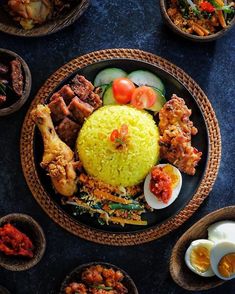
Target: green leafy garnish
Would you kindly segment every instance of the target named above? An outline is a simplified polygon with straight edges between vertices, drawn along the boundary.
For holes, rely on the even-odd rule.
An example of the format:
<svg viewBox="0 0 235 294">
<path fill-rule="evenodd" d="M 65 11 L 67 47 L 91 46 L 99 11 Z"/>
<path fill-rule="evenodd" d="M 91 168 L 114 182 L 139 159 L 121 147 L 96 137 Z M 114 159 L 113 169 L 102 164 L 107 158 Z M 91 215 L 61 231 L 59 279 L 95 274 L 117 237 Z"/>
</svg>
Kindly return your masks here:
<svg viewBox="0 0 235 294">
<path fill-rule="evenodd" d="M 178 3 L 180 7 L 182 13 L 184 17 L 188 17 L 189 15 L 190 9 L 194 14 L 195 15 L 199 17 L 201 13 L 200 12 L 200 11 L 196 5 L 192 0 L 178 0 Z"/>
<path fill-rule="evenodd" d="M 225 5 L 227 6 L 220 7 L 215 10 L 221 10 L 226 13 L 229 14 L 234 13 L 234 9 L 229 5 Z"/>
<path fill-rule="evenodd" d="M 92 288 L 100 289 L 109 291 L 114 289 L 112 288 L 114 287 L 110 287 L 98 285 L 99 286 L 92 286 Z"/>
</svg>

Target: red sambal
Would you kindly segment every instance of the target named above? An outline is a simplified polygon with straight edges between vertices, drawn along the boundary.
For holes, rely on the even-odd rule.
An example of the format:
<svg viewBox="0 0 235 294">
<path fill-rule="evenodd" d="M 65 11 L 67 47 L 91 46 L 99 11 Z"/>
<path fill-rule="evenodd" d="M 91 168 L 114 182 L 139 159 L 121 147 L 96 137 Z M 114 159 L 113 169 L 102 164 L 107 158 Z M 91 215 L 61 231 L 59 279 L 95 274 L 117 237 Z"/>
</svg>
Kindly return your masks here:
<svg viewBox="0 0 235 294">
<path fill-rule="evenodd" d="M 168 203 L 168 202 L 172 195 L 172 181 L 169 175 L 165 172 L 163 170 L 161 167 L 154 167 L 151 172 L 150 189 L 150 190 L 158 199 L 164 203 Z"/>
<path fill-rule="evenodd" d="M 29 257 L 33 258 L 33 249 L 34 247 L 31 241 L 27 236 L 12 225 L 10 224 L 5 224 L 4 226 L 0 228 L 0 251 L 4 252 L 7 255 L 16 255 Z"/>
</svg>

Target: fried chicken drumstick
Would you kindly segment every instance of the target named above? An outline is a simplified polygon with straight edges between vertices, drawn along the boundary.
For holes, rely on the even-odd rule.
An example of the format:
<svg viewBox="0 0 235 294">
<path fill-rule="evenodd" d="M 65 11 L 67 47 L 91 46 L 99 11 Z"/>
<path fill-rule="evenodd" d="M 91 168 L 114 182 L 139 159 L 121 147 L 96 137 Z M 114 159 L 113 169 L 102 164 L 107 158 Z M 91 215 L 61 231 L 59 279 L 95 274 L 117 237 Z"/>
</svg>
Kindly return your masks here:
<svg viewBox="0 0 235 294">
<path fill-rule="evenodd" d="M 44 145 L 44 152 L 42 161 L 41 166 L 48 171 L 55 189 L 58 193 L 64 196 L 72 196 L 76 192 L 77 188 L 77 177 L 75 169 L 76 164 L 74 160 L 74 154 L 72 150 L 63 142 L 60 139 L 56 133 L 50 114 L 50 110 L 48 106 L 46 106 L 39 104 L 31 113 L 33 119 L 40 131 L 43 139 Z"/>
</svg>

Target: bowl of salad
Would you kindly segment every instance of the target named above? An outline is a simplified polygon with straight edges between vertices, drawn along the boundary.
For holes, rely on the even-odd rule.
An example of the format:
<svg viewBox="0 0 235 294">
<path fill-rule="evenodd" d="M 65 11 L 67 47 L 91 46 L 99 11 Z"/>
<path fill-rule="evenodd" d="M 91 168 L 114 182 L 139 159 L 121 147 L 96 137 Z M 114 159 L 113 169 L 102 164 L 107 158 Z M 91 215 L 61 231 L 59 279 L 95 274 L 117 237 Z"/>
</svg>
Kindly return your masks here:
<svg viewBox="0 0 235 294">
<path fill-rule="evenodd" d="M 163 18 L 166 24 L 176 33 L 190 40 L 201 42 L 206 42 L 215 40 L 221 37 L 231 29 L 235 22 L 235 3 L 231 0 L 160 0 L 160 7 Z"/>
</svg>

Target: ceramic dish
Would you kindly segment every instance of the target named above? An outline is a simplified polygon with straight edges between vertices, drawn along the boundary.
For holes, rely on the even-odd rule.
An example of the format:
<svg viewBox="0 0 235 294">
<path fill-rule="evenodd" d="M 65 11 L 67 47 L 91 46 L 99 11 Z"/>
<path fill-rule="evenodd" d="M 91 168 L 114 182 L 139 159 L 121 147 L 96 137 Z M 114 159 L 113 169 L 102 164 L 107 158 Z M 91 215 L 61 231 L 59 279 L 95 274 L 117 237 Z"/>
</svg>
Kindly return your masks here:
<svg viewBox="0 0 235 294">
<path fill-rule="evenodd" d="M 160 6 L 160 10 L 162 15 L 162 17 L 167 26 L 175 33 L 189 40 L 191 40 L 197 42 L 204 42 L 213 41 L 221 37 L 225 34 L 234 26 L 235 22 L 235 17 L 233 17 L 233 19 L 226 29 L 222 29 L 216 33 L 208 36 L 203 36 L 203 37 L 195 35 L 194 35 L 184 32 L 175 25 L 170 18 L 167 12 L 168 4 L 168 0 L 160 0 L 159 2 Z"/>
<path fill-rule="evenodd" d="M 19 98 L 17 97 L 15 102 L 11 103 L 5 102 L 0 108 L 0 116 L 5 116 L 13 113 L 19 110 L 24 104 L 27 100 L 30 94 L 32 81 L 31 76 L 31 74 L 28 66 L 26 62 L 17 54 L 9 50 L 0 48 L 0 62 L 9 62 L 17 58 L 20 62 L 22 67 L 23 81 L 24 85 L 23 89 L 23 93 L 21 97 Z"/>
<path fill-rule="evenodd" d="M 16 23 L 8 13 L 2 8 L 0 10 L 0 31 L 13 35 L 27 37 L 38 37 L 48 35 L 56 32 L 72 24 L 85 12 L 89 5 L 89 0 L 81 0 L 70 12 L 63 15 L 54 19 L 50 20 L 39 26 L 35 26 L 32 30 L 26 30 L 20 27 L 20 25 Z"/>
<path fill-rule="evenodd" d="M 179 286 L 187 290 L 194 291 L 200 291 L 205 290 L 216 287 L 224 283 L 224 281 L 215 276 L 211 277 L 202 277 L 194 273 L 186 266 L 184 258 L 185 253 L 188 247 L 192 241 L 199 239 L 207 239 L 207 229 L 210 225 L 219 221 L 226 220 L 235 220 L 235 206 L 231 206 L 222 208 L 207 215 L 201 219 L 191 227 L 182 235 L 173 248 L 170 263 L 170 272 L 173 279 Z"/>
<path fill-rule="evenodd" d="M 172 205 L 165 209 L 152 213 L 147 213 L 145 217 L 148 221 L 147 227 L 132 226 L 128 225 L 123 228 L 119 225 L 100 225 L 96 219 L 84 214 L 78 217 L 73 216 L 69 207 L 61 206 L 59 197 L 54 192 L 49 177 L 47 177 L 45 171 L 41 169 L 40 164 L 43 151 L 43 144 L 38 129 L 34 128 L 29 113 L 26 117 L 22 131 L 21 142 L 21 156 L 23 168 L 26 179 L 33 194 L 37 200 L 55 221 L 63 225 L 68 230 L 82 237 L 96 242 L 117 245 L 128 245 L 150 241 L 167 233 L 181 224 L 192 214 L 208 194 L 213 182 L 208 179 L 208 168 L 213 167 L 209 163 L 211 160 L 211 151 L 209 146 L 213 146 L 213 140 L 210 134 L 210 127 L 208 132 L 207 123 L 204 118 L 207 113 L 203 111 L 203 100 L 199 106 L 202 90 L 197 94 L 196 90 L 198 86 L 186 75 L 185 78 L 193 88 L 194 94 L 187 88 L 187 83 L 182 83 L 175 72 L 183 73 L 175 67 L 173 71 L 173 75 L 169 73 L 169 68 L 174 66 L 166 61 L 151 55 L 152 60 L 163 62 L 163 66 L 149 63 L 148 54 L 140 51 L 130 51 L 130 58 L 122 58 L 123 53 L 113 50 L 109 56 L 109 51 L 103 51 L 79 58 L 71 62 L 67 66 L 68 70 L 66 75 L 57 82 L 51 83 L 50 78 L 40 92 L 41 97 L 36 97 L 29 111 L 40 102 L 45 102 L 51 94 L 68 81 L 77 73 L 84 75 L 87 79 L 93 81 L 94 77 L 101 69 L 109 67 L 117 67 L 122 68 L 127 71 L 131 71 L 137 69 L 147 69 L 158 75 L 163 81 L 166 87 L 167 92 L 166 97 L 170 97 L 173 92 L 185 99 L 186 103 L 193 111 L 192 119 L 195 125 L 199 130 L 199 134 L 194 138 L 193 142 L 194 146 L 203 152 L 203 156 L 197 169 L 197 173 L 192 177 L 183 174 L 183 184 L 181 192 L 178 198 Z M 97 58 L 94 54 L 103 54 L 104 57 L 97 62 Z M 143 54 L 142 60 L 135 60 L 136 54 Z M 53 81 L 58 81 L 57 76 L 60 72 L 60 70 L 52 77 Z M 116 53 L 117 58 L 107 59 L 107 57 L 112 57 L 112 52 Z M 89 64 L 82 63 L 88 58 L 90 58 Z M 213 170 L 213 175 L 216 175 L 218 166 Z M 220 157 L 220 150 L 216 160 L 218 164 Z M 216 143 L 221 142 L 217 139 L 221 136 L 217 133 Z M 68 220 L 72 221 L 73 225 L 68 225 Z M 62 224 L 62 216 L 65 218 Z M 213 118 L 209 123 L 213 122 Z M 210 187 L 208 190 L 208 183 Z"/>
<path fill-rule="evenodd" d="M 25 233 L 31 240 L 34 246 L 34 254 L 32 258 L 28 258 L 20 256 L 10 256 L 3 254 L 5 253 L 0 252 L 0 266 L 6 269 L 13 271 L 21 271 L 26 270 L 36 265 L 41 259 L 44 254 L 46 246 L 46 242 L 44 234 L 39 224 L 31 217 L 27 215 L 23 214 L 16 213 L 14 214 L 10 214 L 0 218 L 0 227 L 5 224 L 10 223 L 23 233 Z"/>
<path fill-rule="evenodd" d="M 84 270 L 89 267 L 93 266 L 100 265 L 106 268 L 113 268 L 116 272 L 117 270 L 122 272 L 124 276 L 122 283 L 128 290 L 128 293 L 131 294 L 137 294 L 139 293 L 134 282 L 128 274 L 124 271 L 118 267 L 114 265 L 108 263 L 102 262 L 91 262 L 93 263 L 89 263 L 81 265 L 76 268 L 70 273 L 67 275 L 61 286 L 59 294 L 65 294 L 65 289 L 69 284 L 73 282 L 78 282 L 78 284 L 81 280 L 81 275 Z"/>
</svg>

